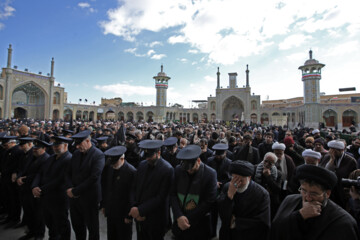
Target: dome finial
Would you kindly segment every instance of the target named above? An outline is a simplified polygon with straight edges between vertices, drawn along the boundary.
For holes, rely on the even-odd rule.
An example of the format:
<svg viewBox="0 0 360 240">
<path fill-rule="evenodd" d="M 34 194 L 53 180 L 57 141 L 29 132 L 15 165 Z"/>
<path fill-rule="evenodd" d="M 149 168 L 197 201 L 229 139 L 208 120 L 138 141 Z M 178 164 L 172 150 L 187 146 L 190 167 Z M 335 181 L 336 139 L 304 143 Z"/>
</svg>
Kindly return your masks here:
<svg viewBox="0 0 360 240">
<path fill-rule="evenodd" d="M 312 59 L 312 50 L 310 48 L 309 54 L 309 58 Z"/>
</svg>

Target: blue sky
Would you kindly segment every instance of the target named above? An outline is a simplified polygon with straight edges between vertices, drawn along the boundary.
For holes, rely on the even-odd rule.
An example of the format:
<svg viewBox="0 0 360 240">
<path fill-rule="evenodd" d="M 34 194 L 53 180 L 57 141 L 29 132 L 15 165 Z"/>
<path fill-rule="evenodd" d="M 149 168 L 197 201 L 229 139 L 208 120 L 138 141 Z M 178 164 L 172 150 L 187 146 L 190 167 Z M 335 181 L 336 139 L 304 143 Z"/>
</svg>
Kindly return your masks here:
<svg viewBox="0 0 360 240">
<path fill-rule="evenodd" d="M 17 65 L 20 70 L 28 68 L 30 72 L 50 72 L 50 58 L 55 57 L 55 77 L 68 93 L 68 101 L 77 103 L 79 98 L 98 103 L 101 98 L 121 97 L 125 102 L 137 102 L 147 104 L 155 104 L 155 91 L 153 78 L 160 70 L 160 65 L 164 64 L 164 70 L 170 77 L 168 93 L 168 103 L 180 103 L 189 108 L 191 100 L 206 99 L 210 94 L 215 95 L 217 66 L 221 68 L 221 84 L 225 89 L 228 85 L 228 72 L 238 72 L 238 86 L 245 85 L 245 65 L 249 63 L 251 92 L 261 96 L 261 100 L 297 97 L 303 95 L 303 85 L 301 79 L 301 73 L 298 69 L 308 58 L 309 49 L 313 49 L 313 57 L 326 65 L 323 70 L 320 89 L 327 94 L 337 94 L 340 87 L 359 87 L 360 63 L 360 15 L 358 11 L 360 4 L 359 0 L 310 0 L 294 1 L 254 0 L 250 1 L 236 0 L 124 0 L 120 1 L 100 0 L 81 1 L 67 0 L 0 0 L 0 66 L 6 67 L 7 49 L 10 43 L 13 47 L 13 65 Z"/>
</svg>

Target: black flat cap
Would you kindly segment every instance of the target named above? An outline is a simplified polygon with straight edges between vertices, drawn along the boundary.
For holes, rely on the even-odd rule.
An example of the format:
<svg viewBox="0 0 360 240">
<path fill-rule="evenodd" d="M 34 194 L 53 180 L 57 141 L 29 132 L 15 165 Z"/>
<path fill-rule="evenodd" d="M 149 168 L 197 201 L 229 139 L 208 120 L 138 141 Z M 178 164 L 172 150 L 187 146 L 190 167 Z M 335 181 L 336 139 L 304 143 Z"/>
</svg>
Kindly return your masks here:
<svg viewBox="0 0 360 240">
<path fill-rule="evenodd" d="M 72 140 L 71 138 L 67 138 L 63 136 L 52 136 L 51 138 L 55 140 L 55 142 L 53 144 L 54 146 L 59 145 L 65 143 L 69 144 Z"/>
<path fill-rule="evenodd" d="M 155 149 L 153 150 L 161 148 L 163 145 L 163 141 L 159 140 L 150 140 L 146 139 L 148 140 L 143 140 L 139 142 L 139 147 L 143 149 Z"/>
<path fill-rule="evenodd" d="M 75 140 L 78 139 L 84 139 L 88 137 L 91 133 L 91 131 L 89 130 L 86 130 L 82 131 L 70 137 Z"/>
<path fill-rule="evenodd" d="M 295 177 L 299 180 L 308 179 L 306 180 L 311 180 L 321 185 L 326 189 L 332 190 L 331 189 L 336 186 L 338 180 L 336 174 L 324 168 L 318 166 L 305 164 L 296 168 L 296 170 Z"/>
<path fill-rule="evenodd" d="M 196 159 L 200 156 L 201 152 L 201 150 L 200 146 L 196 145 L 189 145 L 184 148 L 180 150 L 176 156 L 177 159 L 184 160 L 191 160 Z"/>
<path fill-rule="evenodd" d="M 62 131 L 64 135 L 65 133 L 67 135 L 68 134 L 72 134 L 70 135 L 74 134 L 74 131 L 66 129 L 65 129 Z"/>
<path fill-rule="evenodd" d="M 104 152 L 105 156 L 110 157 L 119 157 L 125 153 L 127 149 L 126 147 L 122 146 L 117 146 L 113 147 Z"/>
<path fill-rule="evenodd" d="M 19 138 L 19 145 L 21 145 L 31 142 L 32 142 L 36 139 L 29 137 L 22 137 L 24 138 Z"/>
<path fill-rule="evenodd" d="M 228 144 L 220 143 L 216 144 L 211 148 L 214 150 L 218 150 L 223 151 L 228 150 Z"/>
<path fill-rule="evenodd" d="M 229 169 L 230 174 L 236 174 L 242 176 L 252 176 L 254 173 L 254 165 L 249 162 L 240 160 L 236 160 L 230 164 Z"/>
<path fill-rule="evenodd" d="M 35 139 L 34 142 L 34 146 L 32 147 L 37 148 L 43 148 L 52 146 L 52 144 L 45 141 L 39 140 L 40 139 Z"/>
<path fill-rule="evenodd" d="M 176 137 L 171 137 L 167 138 L 164 142 L 164 146 L 171 146 L 176 144 L 178 140 Z"/>
<path fill-rule="evenodd" d="M 131 133 L 127 133 L 126 136 L 126 138 L 130 139 L 134 139 L 134 141 L 137 137 L 135 135 Z"/>
<path fill-rule="evenodd" d="M 105 141 L 110 137 L 107 136 L 103 136 L 95 139 L 97 140 L 96 141 L 99 143 L 101 143 Z"/>
<path fill-rule="evenodd" d="M 11 141 L 16 141 L 17 140 L 17 136 L 3 136 L 1 139 L 2 144 L 4 144 Z"/>
</svg>

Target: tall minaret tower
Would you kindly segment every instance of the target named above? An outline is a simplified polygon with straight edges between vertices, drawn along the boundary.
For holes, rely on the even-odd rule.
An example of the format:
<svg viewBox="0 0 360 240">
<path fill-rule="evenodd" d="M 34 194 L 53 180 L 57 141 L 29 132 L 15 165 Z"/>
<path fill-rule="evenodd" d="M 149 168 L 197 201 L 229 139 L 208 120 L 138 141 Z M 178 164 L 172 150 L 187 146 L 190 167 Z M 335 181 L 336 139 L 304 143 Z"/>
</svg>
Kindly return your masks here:
<svg viewBox="0 0 360 240">
<path fill-rule="evenodd" d="M 165 72 L 163 72 L 163 65 L 161 65 L 161 73 L 160 71 L 157 75 L 152 78 L 155 79 L 156 95 L 156 106 L 165 107 L 166 107 L 167 101 L 167 96 L 168 82 L 171 78 L 167 76 Z"/>
<path fill-rule="evenodd" d="M 320 120 L 321 121 L 319 108 L 320 100 L 320 88 L 321 70 L 325 65 L 316 60 L 312 56 L 312 49 L 309 52 L 309 59 L 305 61 L 304 65 L 299 67 L 302 72 L 302 77 L 304 92 L 305 119 L 305 126 L 311 127 L 318 128 Z"/>
</svg>

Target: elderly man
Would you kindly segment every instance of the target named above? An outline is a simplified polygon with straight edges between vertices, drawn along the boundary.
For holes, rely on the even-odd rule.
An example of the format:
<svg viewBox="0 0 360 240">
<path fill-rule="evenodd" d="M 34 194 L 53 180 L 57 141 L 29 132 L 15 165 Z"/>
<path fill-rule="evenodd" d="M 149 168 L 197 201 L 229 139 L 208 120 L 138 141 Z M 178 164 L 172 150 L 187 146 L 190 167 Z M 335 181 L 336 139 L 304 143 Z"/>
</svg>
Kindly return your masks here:
<svg viewBox="0 0 360 240">
<path fill-rule="evenodd" d="M 217 193 L 216 172 L 201 161 L 199 157 L 201 153 L 201 148 L 196 145 L 190 145 L 179 151 L 177 157 L 181 162 L 181 164 L 175 168 L 175 181 L 172 188 L 171 195 L 171 204 L 175 222 L 172 229 L 175 239 L 192 239 L 205 240 L 209 239 L 211 231 L 210 216 L 210 212 L 212 205 L 216 200 Z"/>
<path fill-rule="evenodd" d="M 74 141 L 77 150 L 73 154 L 68 171 L 66 184 L 67 188 L 66 192 L 68 197 L 70 198 L 70 211 L 71 221 L 77 240 L 86 239 L 87 228 L 89 232 L 89 239 L 99 239 L 99 219 L 98 214 L 99 204 L 101 200 L 101 174 L 103 170 L 105 162 L 105 158 L 103 153 L 99 149 L 92 145 L 90 134 L 92 133 L 89 129 L 76 134 L 71 137 Z"/>
<path fill-rule="evenodd" d="M 301 185 L 299 189 L 300 194 L 294 194 L 287 197 L 282 203 L 272 223 L 271 235 L 271 239 L 277 240 L 288 239 L 303 239 L 316 240 L 329 239 L 341 239 L 354 240 L 359 238 L 356 222 L 348 213 L 332 201 L 329 198 L 332 188 L 337 184 L 337 178 L 335 174 L 323 168 L 317 166 L 304 164 L 306 165 L 299 166 L 296 173 L 296 177 L 300 180 Z"/>
<path fill-rule="evenodd" d="M 310 149 L 306 149 L 302 154 L 303 157 L 305 161 L 305 164 L 313 165 L 318 166 L 320 162 L 321 158 L 321 153 L 314 151 Z"/>
<path fill-rule="evenodd" d="M 277 169 L 275 165 L 278 160 L 277 156 L 273 152 L 269 152 L 264 155 L 264 160 L 258 164 L 255 174 L 254 181 L 258 183 L 262 186 L 269 192 L 271 207 L 271 217 L 273 218 L 280 204 L 281 181 L 281 172 Z"/>
<path fill-rule="evenodd" d="M 278 168 L 281 173 L 281 186 L 280 201 L 282 201 L 285 197 L 287 195 L 291 193 L 291 189 L 289 188 L 288 183 L 292 181 L 293 173 L 294 173 L 295 165 L 293 161 L 289 156 L 284 153 L 285 151 L 285 144 L 276 142 L 272 145 L 272 148 L 276 157 L 277 155 L 278 160 L 276 163 L 277 168 Z"/>
<path fill-rule="evenodd" d="M 338 179 L 338 184 L 332 193 L 331 198 L 333 201 L 342 207 L 345 208 L 347 202 L 349 197 L 345 195 L 345 193 L 341 183 L 341 178 L 348 178 L 349 174 L 353 171 L 357 169 L 357 163 L 355 159 L 345 153 L 345 146 L 343 142 L 338 140 L 333 140 L 328 143 L 329 151 L 327 155 L 323 157 L 322 161 L 321 161 L 319 165 L 335 173 Z"/>
<path fill-rule="evenodd" d="M 267 239 L 270 229 L 270 200 L 268 192 L 263 187 L 250 179 L 254 172 L 254 167 L 250 162 L 238 160 L 231 163 L 229 170 L 232 176 L 232 180 L 225 185 L 219 199 L 219 214 L 222 221 L 219 240 L 238 239 Z"/>
</svg>

